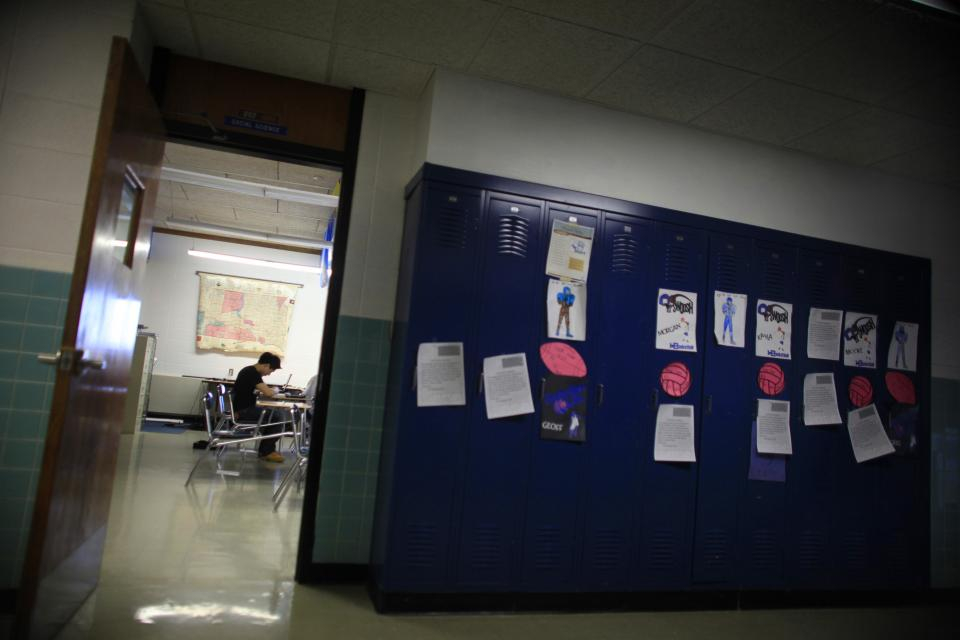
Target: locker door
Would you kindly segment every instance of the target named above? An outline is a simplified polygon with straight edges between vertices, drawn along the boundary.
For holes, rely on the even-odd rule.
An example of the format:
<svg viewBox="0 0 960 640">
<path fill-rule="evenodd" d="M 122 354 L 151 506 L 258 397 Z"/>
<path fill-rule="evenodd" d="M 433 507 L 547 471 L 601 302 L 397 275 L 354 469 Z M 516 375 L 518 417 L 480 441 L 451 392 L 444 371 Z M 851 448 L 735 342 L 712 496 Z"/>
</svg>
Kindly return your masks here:
<svg viewBox="0 0 960 640">
<path fill-rule="evenodd" d="M 640 462 L 642 477 L 637 496 L 639 515 L 639 548 L 634 580 L 635 587 L 641 589 L 684 589 L 690 587 L 693 523 L 695 513 L 697 465 L 693 463 L 676 463 L 654 462 L 655 416 L 659 403 L 694 405 L 695 434 L 702 418 L 700 386 L 702 382 L 702 353 L 705 332 L 702 312 L 706 293 L 706 233 L 701 230 L 658 222 L 655 227 L 650 281 L 640 297 L 651 327 L 655 327 L 659 288 L 669 288 L 696 293 L 698 297 L 697 353 L 655 350 L 655 331 L 642 337 L 644 348 L 637 380 L 637 399 L 641 406 L 647 396 L 646 422 L 641 426 Z M 660 388 L 660 371 L 673 361 L 683 363 L 689 370 L 692 380 L 689 390 L 682 398 L 668 398 Z"/>
<path fill-rule="evenodd" d="M 929 482 L 929 467 L 923 462 L 929 459 L 929 435 L 927 409 L 922 400 L 922 390 L 926 380 L 919 373 L 928 369 L 923 349 L 917 348 L 917 372 L 900 371 L 912 381 L 917 397 L 916 449 L 877 460 L 877 499 L 882 508 L 882 526 L 878 532 L 878 586 L 893 589 L 919 588 L 927 583 L 929 542 L 929 496 L 926 490 Z M 885 297 L 881 319 L 878 369 L 884 373 L 895 370 L 888 368 L 888 350 L 896 343 L 892 340 L 896 321 L 920 324 L 920 335 L 929 330 L 925 312 L 925 277 L 919 261 L 907 258 L 894 258 L 886 261 L 884 279 Z M 884 426 L 891 427 L 891 412 L 903 408 L 889 391 L 885 378 L 880 378 L 877 404 Z M 896 351 L 893 352 L 894 365 L 898 364 Z"/>
<path fill-rule="evenodd" d="M 701 458 L 699 465 L 696 529 L 694 541 L 693 578 L 695 585 L 706 587 L 728 587 L 737 585 L 737 523 L 738 503 L 747 468 L 751 431 L 753 397 L 749 391 L 755 387 L 753 376 L 753 342 L 755 294 L 752 290 L 753 239 L 714 234 L 710 237 L 708 285 L 703 307 L 705 324 L 704 365 L 704 411 L 700 441 Z M 748 303 L 735 311 L 746 318 L 745 341 L 736 347 L 720 345 L 714 337 L 714 294 L 717 290 L 732 293 L 748 294 Z"/>
<path fill-rule="evenodd" d="M 404 289 L 399 301 L 394 346 L 405 351 L 402 361 L 394 354 L 390 397 L 383 443 L 383 479 L 393 479 L 393 486 L 381 483 L 381 504 L 394 504 L 382 584 L 385 590 L 409 590 L 440 589 L 445 584 L 457 456 L 467 415 L 467 407 L 441 407 L 417 408 L 414 384 L 417 349 L 421 342 L 464 341 L 467 355 L 471 354 L 470 332 L 475 310 L 456 293 L 474 277 L 479 244 L 480 191 L 427 185 L 421 211 L 409 211 L 406 230 L 407 252 L 417 262 L 404 265 L 404 272 L 412 270 L 412 287 Z M 416 248 L 409 240 L 416 237 Z"/>
<path fill-rule="evenodd" d="M 540 439 L 538 418 L 535 430 L 528 433 L 530 440 L 529 478 L 525 514 L 521 586 L 523 590 L 536 592 L 573 591 L 579 589 L 576 581 L 580 544 L 578 517 L 581 500 L 585 444 Z M 588 366 L 588 380 L 594 363 L 592 339 L 607 329 L 595 311 L 601 280 L 595 268 L 600 258 L 598 248 L 599 212 L 548 202 L 546 222 L 542 232 L 540 286 L 532 293 L 540 304 L 539 313 L 532 317 L 538 334 L 529 349 L 533 356 L 530 362 L 531 378 L 534 384 L 536 415 L 541 413 L 540 402 L 548 372 L 538 355 L 539 345 L 555 339 L 552 326 L 548 336 L 546 317 L 546 301 L 547 283 L 552 278 L 544 273 L 553 221 L 570 222 L 593 229 L 595 234 L 587 285 L 587 302 L 587 311 L 595 310 L 587 320 L 587 340 L 565 342 L 582 356 Z M 588 411 L 585 422 L 588 443 L 596 432 L 591 414 L 596 400 L 588 395 Z"/>
<path fill-rule="evenodd" d="M 468 383 L 468 401 L 472 406 L 461 459 L 463 492 L 459 500 L 461 511 L 456 579 L 456 587 L 463 590 L 499 591 L 518 587 L 520 550 L 531 440 L 530 435 L 537 427 L 536 414 L 493 420 L 487 419 L 479 378 L 484 357 L 524 352 L 529 368 L 540 356 L 531 349 L 544 330 L 538 321 L 542 316 L 544 300 L 540 292 L 543 270 L 540 229 L 543 216 L 543 202 L 519 197 L 490 193 L 486 203 L 480 286 L 475 290 L 468 283 L 461 283 L 460 292 L 465 299 L 479 298 L 477 321 L 476 377 Z M 535 395 L 538 387 L 531 382 Z"/>
<path fill-rule="evenodd" d="M 808 374 L 833 372 L 839 400 L 843 391 L 840 360 L 808 359 L 806 349 L 810 308 L 842 310 L 842 260 L 839 255 L 803 250 L 800 257 L 798 306 L 795 310 L 795 344 L 798 351 L 795 367 L 796 374 L 791 382 L 793 406 L 799 414 L 792 433 L 794 450 L 787 478 L 787 504 L 786 577 L 789 588 L 830 589 L 836 571 L 831 550 L 836 542 L 831 536 L 831 524 L 837 487 L 835 464 L 847 434 L 843 425 L 805 426 L 802 422 L 804 377 Z"/>
<path fill-rule="evenodd" d="M 744 473 L 741 485 L 744 489 L 739 516 L 739 543 L 740 583 L 743 588 L 777 588 L 783 585 L 785 483 L 749 480 Z M 759 241 L 755 245 L 756 266 L 755 270 L 757 299 L 764 299 L 796 305 L 797 291 L 796 283 L 798 252 L 792 247 Z M 792 336 L 791 360 L 752 357 L 751 380 L 746 392 L 748 397 L 791 400 L 789 383 L 793 378 L 794 364 L 800 351 L 796 338 Z M 773 363 L 781 368 L 786 377 L 786 383 L 780 393 L 768 396 L 761 392 L 757 380 L 760 369 L 765 363 Z M 790 421 L 791 432 L 796 431 L 798 408 L 791 404 Z M 795 310 L 791 323 L 791 335 L 799 322 Z M 787 477 L 791 466 L 790 456 L 786 456 Z M 753 302 L 753 315 L 756 316 L 756 298 Z"/>
<path fill-rule="evenodd" d="M 878 528 L 889 524 L 878 512 L 877 497 L 878 465 L 883 464 L 879 459 L 857 465 L 845 425 L 837 463 L 837 500 L 832 521 L 835 528 L 836 554 L 834 560 L 838 570 L 836 586 L 842 588 L 867 588 L 875 585 L 878 573 L 874 565 L 878 555 L 877 538 Z M 882 269 L 872 261 L 848 255 L 843 261 L 844 311 L 879 313 L 882 287 Z M 875 399 L 880 388 L 879 369 L 872 369 L 843 366 L 838 388 L 841 415 L 846 426 L 848 412 L 856 407 L 850 402 L 848 390 L 850 380 L 857 375 L 869 380 Z"/>
<path fill-rule="evenodd" d="M 647 283 L 652 226 L 649 221 L 605 212 L 592 281 L 600 283 L 599 297 L 591 291 L 591 306 L 598 309 L 599 330 L 589 332 L 595 346 L 594 363 L 591 374 L 594 412 L 587 442 L 583 446 L 586 462 L 584 477 L 583 555 L 580 584 L 585 591 L 621 591 L 626 589 L 630 572 L 631 549 L 637 548 L 634 533 L 640 454 L 638 447 L 640 431 L 652 419 L 647 401 L 638 392 L 636 377 L 643 366 L 642 355 L 654 331 L 648 311 Z"/>
</svg>

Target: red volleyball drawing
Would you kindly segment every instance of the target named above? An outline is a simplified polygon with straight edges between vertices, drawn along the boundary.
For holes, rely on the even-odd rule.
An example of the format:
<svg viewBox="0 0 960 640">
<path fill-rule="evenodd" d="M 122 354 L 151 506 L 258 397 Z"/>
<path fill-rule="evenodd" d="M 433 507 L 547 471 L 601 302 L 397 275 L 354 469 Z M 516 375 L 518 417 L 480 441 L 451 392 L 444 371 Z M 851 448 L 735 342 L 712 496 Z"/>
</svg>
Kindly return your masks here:
<svg viewBox="0 0 960 640">
<path fill-rule="evenodd" d="M 549 342 L 541 345 L 540 350 L 541 359 L 547 368 L 553 373 L 560 376 L 583 377 L 587 376 L 587 367 L 584 361 L 577 351 L 567 344 L 558 342 Z"/>
<path fill-rule="evenodd" d="M 856 407 L 863 407 L 871 403 L 873 399 L 873 388 L 871 382 L 865 376 L 854 376 L 850 381 L 848 387 L 848 395 L 851 403 Z"/>
<path fill-rule="evenodd" d="M 662 388 L 666 394 L 672 397 L 680 397 L 686 394 L 689 390 L 692 383 L 692 377 L 688 368 L 682 362 L 674 362 L 665 366 L 662 370 L 660 376 L 660 383 Z"/>
<path fill-rule="evenodd" d="M 897 402 L 911 405 L 916 404 L 916 393 L 913 381 L 905 373 L 892 371 L 886 373 L 885 378 L 886 386 L 890 394 Z"/>
<path fill-rule="evenodd" d="M 769 396 L 775 396 L 782 392 L 786 384 L 785 374 L 781 367 L 777 364 L 768 362 L 761 366 L 757 379 L 758 386 L 763 393 Z"/>
</svg>

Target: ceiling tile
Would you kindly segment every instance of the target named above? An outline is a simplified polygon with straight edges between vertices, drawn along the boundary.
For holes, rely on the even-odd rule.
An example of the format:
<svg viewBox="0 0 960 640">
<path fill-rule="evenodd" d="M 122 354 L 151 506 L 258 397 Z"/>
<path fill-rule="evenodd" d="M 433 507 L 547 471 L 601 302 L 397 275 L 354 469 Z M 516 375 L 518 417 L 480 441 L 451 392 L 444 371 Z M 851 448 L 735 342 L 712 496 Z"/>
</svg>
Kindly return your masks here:
<svg viewBox="0 0 960 640">
<path fill-rule="evenodd" d="M 482 45 L 501 10 L 495 3 L 477 0 L 351 0 L 340 3 L 334 34 L 335 41 L 350 46 L 458 69 L 465 69 Z"/>
<path fill-rule="evenodd" d="M 895 173 L 923 180 L 960 186 L 960 138 L 953 136 L 946 140 L 882 161 L 874 165 L 878 168 Z"/>
<path fill-rule="evenodd" d="M 310 220 L 280 216 L 277 220 L 278 231 L 282 234 L 304 236 L 319 238 L 320 234 L 318 231 L 319 225 L 319 221 L 315 220 Z"/>
<path fill-rule="evenodd" d="M 318 188 L 332 191 L 341 176 L 341 171 L 334 169 L 301 165 L 284 162 L 279 162 L 279 180 L 293 186 L 300 185 L 312 188 Z"/>
<path fill-rule="evenodd" d="M 771 74 L 776 77 L 801 85 L 874 104 L 916 82 L 945 71 L 942 47 L 950 48 L 939 26 L 893 5 L 882 6 L 864 19 L 854 23 Z"/>
<path fill-rule="evenodd" d="M 267 2 L 260 0 L 190 0 L 190 11 L 199 14 L 206 14 L 228 19 L 259 27 L 301 35 L 309 38 L 328 41 L 332 38 L 334 18 L 337 0 L 271 0 Z"/>
<path fill-rule="evenodd" d="M 754 72 L 763 73 L 769 72 L 803 51 L 812 44 L 835 32 L 853 19 L 863 15 L 870 4 L 859 0 L 808 0 L 800 2 L 796 0 L 699 0 L 655 38 L 654 42 L 664 47 Z"/>
<path fill-rule="evenodd" d="M 580 96 L 587 92 L 625 60 L 635 48 L 635 43 L 629 40 L 545 17 L 511 9 L 504 13 L 470 68 L 471 72 L 509 82 Z"/>
<path fill-rule="evenodd" d="M 504 4 L 538 14 L 563 20 L 591 28 L 639 40 L 647 41 L 694 0 L 594 0 L 588 3 L 581 0 L 504 0 Z"/>
<path fill-rule="evenodd" d="M 187 218 L 204 216 L 213 217 L 223 220 L 235 221 L 237 218 L 234 208 L 229 204 L 215 204 L 211 202 L 200 202 L 188 200 L 172 200 L 171 214 L 178 218 Z"/>
<path fill-rule="evenodd" d="M 814 131 L 864 108 L 862 104 L 778 81 L 764 78 L 694 120 L 693 124 L 710 130 L 775 144 L 784 144 L 804 134 Z"/>
<path fill-rule="evenodd" d="M 271 30 L 264 29 L 204 15 L 197 15 L 195 19 L 199 35 L 201 49 L 204 59 L 315 82 L 325 82 L 327 62 L 330 48 L 329 43 Z"/>
<path fill-rule="evenodd" d="M 331 207 L 326 207 L 302 203 L 279 200 L 279 213 L 286 215 L 300 218 L 317 220 L 322 219 L 327 219 L 336 213 L 336 209 Z"/>
<path fill-rule="evenodd" d="M 411 98 L 418 97 L 429 79 L 434 67 L 430 65 L 403 58 L 341 45 L 334 47 L 331 84 L 347 88 L 357 87 L 397 96 Z"/>
<path fill-rule="evenodd" d="M 155 40 L 156 45 L 168 48 L 177 54 L 196 57 L 200 54 L 187 11 L 160 4 L 144 2 L 140 4 L 148 28 Z"/>
<path fill-rule="evenodd" d="M 960 126 L 960 74 L 955 71 L 946 75 L 936 77 L 922 82 L 891 96 L 883 102 L 883 106 L 890 110 L 915 116 L 948 126 Z"/>
<path fill-rule="evenodd" d="M 933 144 L 951 134 L 948 129 L 914 118 L 874 108 L 870 108 L 798 139 L 789 146 L 816 154 L 858 164 L 871 164 Z"/>
<path fill-rule="evenodd" d="M 192 202 L 218 204 L 233 207 L 271 213 L 277 213 L 277 200 L 270 199 L 249 195 L 235 193 L 217 189 L 192 185 L 181 185 L 188 198 Z"/>
<path fill-rule="evenodd" d="M 676 121 L 689 121 L 741 90 L 757 78 L 752 74 L 652 46 L 645 46 L 608 78 L 587 97 L 592 100 L 624 110 Z"/>
<path fill-rule="evenodd" d="M 250 178 L 278 180 L 278 161 L 212 149 L 168 142 L 166 146 L 166 154 L 165 165 L 174 168 L 199 171 L 215 175 L 228 175 L 237 179 Z"/>
<path fill-rule="evenodd" d="M 277 225 L 280 218 L 276 213 L 272 214 L 246 209 L 237 209 L 236 212 L 239 225 L 243 228 L 256 228 L 260 230 L 267 228 L 272 228 L 275 233 Z"/>
</svg>

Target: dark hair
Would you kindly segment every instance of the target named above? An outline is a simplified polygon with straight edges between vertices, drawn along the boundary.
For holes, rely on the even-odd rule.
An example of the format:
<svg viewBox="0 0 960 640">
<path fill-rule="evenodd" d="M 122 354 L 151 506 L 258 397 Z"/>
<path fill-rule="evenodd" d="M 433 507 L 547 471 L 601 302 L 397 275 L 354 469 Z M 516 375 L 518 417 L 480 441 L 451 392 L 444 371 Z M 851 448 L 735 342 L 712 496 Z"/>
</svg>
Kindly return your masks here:
<svg viewBox="0 0 960 640">
<path fill-rule="evenodd" d="M 270 352 L 265 352 L 260 355 L 258 360 L 258 364 L 266 364 L 270 365 L 271 369 L 276 370 L 281 369 L 281 362 L 280 357 Z"/>
</svg>

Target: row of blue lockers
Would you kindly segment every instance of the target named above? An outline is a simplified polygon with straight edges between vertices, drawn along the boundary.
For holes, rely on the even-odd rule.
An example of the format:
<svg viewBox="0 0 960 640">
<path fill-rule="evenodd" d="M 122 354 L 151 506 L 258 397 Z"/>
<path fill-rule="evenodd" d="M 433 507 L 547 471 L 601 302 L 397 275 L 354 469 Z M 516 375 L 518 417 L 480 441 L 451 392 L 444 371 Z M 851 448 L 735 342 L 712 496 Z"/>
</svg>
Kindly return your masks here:
<svg viewBox="0 0 960 640">
<path fill-rule="evenodd" d="M 549 593 L 763 589 L 919 588 L 928 582 L 929 370 L 929 263 L 921 259 L 864 249 L 591 195 L 428 165 L 409 186 L 380 471 L 372 560 L 376 587 L 384 593 Z M 589 387 L 588 439 L 584 443 L 540 440 L 539 413 L 488 421 L 479 382 L 483 357 L 524 351 L 535 394 L 548 374 L 537 353 L 546 340 L 545 265 L 552 223 L 559 219 L 595 229 L 587 289 L 587 338 L 572 344 L 587 363 Z M 813 372 L 834 372 L 843 417 L 851 407 L 845 389 L 855 374 L 870 379 L 882 419 L 894 402 L 883 383 L 887 346 L 896 320 L 919 323 L 921 341 L 915 380 L 920 413 L 917 452 L 856 464 L 845 425 L 807 428 L 801 421 L 803 376 Z M 752 424 L 758 396 L 757 373 L 765 361 L 751 349 L 720 348 L 712 337 L 714 289 L 793 303 L 793 359 L 778 361 L 788 382 L 777 398 L 790 400 L 793 455 L 787 458 L 785 483 L 747 480 Z M 807 314 L 811 307 L 861 311 L 879 315 L 877 369 L 845 367 L 842 362 L 806 359 Z M 417 408 L 414 380 L 418 345 L 425 342 L 464 342 L 467 397 L 466 406 Z M 654 349 L 657 293 L 661 287 L 696 292 L 700 301 L 696 354 Z M 670 401 L 695 406 L 696 463 L 654 462 L 653 441 L 657 406 Z M 692 372 L 692 388 L 680 399 L 664 396 L 658 380 L 663 366 L 679 360 Z"/>
</svg>

